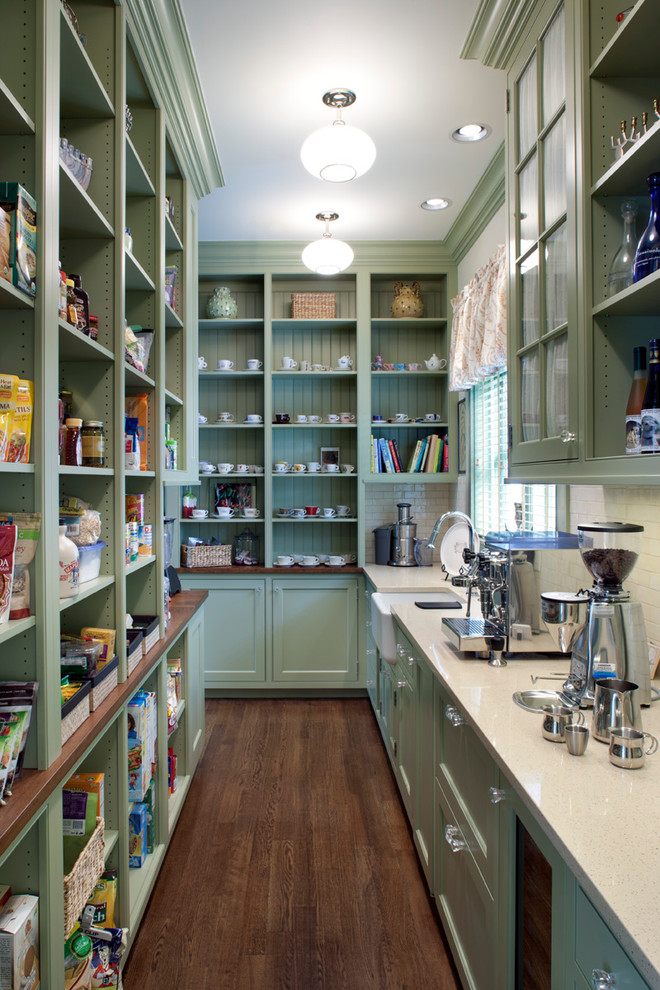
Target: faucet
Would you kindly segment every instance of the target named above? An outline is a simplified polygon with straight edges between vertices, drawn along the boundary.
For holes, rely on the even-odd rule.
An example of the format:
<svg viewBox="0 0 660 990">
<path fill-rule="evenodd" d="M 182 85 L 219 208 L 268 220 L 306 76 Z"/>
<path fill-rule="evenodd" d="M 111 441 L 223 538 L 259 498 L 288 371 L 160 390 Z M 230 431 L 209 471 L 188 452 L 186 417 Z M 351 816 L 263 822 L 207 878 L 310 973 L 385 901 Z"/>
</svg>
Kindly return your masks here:
<svg viewBox="0 0 660 990">
<path fill-rule="evenodd" d="M 467 572 L 456 577 L 452 577 L 452 585 L 457 586 L 468 587 L 467 617 L 470 615 L 472 590 L 477 581 L 476 574 L 479 564 L 478 554 L 476 546 L 474 526 L 469 516 L 458 510 L 453 510 L 443 514 L 437 519 L 426 547 L 432 550 L 435 549 L 435 541 L 444 522 L 450 518 L 459 518 L 467 523 L 469 531 L 469 546 L 472 556 Z"/>
</svg>

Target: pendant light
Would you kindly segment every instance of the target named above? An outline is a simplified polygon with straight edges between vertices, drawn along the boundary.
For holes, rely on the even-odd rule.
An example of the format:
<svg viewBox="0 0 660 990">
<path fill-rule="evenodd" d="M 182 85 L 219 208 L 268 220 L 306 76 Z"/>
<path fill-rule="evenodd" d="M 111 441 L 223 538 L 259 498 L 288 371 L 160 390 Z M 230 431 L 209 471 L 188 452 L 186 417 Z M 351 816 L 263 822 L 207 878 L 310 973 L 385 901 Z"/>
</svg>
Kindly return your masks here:
<svg viewBox="0 0 660 990">
<path fill-rule="evenodd" d="M 329 230 L 329 223 L 338 219 L 338 213 L 323 212 L 316 215 L 316 219 L 325 222 L 325 231 L 321 239 L 309 243 L 302 252 L 302 260 L 306 267 L 317 274 L 324 275 L 333 275 L 345 270 L 353 261 L 354 253 L 350 246 L 345 242 L 333 238 Z"/>
<path fill-rule="evenodd" d="M 359 129 L 345 123 L 341 117 L 341 110 L 355 103 L 356 97 L 352 91 L 341 89 L 334 89 L 325 93 L 323 97 L 324 104 L 337 110 L 337 118 L 333 123 L 315 131 L 305 141 L 301 150 L 301 159 L 304 166 L 311 174 L 328 182 L 344 182 L 349 181 L 365 173 L 372 165 L 376 156 L 376 148 L 370 137 Z"/>
</svg>

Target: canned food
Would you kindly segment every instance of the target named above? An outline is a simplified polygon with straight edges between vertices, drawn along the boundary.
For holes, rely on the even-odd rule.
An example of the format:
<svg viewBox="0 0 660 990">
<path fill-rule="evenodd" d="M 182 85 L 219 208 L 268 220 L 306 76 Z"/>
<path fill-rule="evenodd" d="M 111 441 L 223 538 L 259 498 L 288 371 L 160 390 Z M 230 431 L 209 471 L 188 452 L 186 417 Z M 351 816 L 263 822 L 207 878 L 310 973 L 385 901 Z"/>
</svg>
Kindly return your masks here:
<svg viewBox="0 0 660 990">
<path fill-rule="evenodd" d="M 126 522 L 135 522 L 139 525 L 144 525 L 144 512 L 145 498 L 144 494 L 126 494 L 125 498 L 126 508 Z"/>
<path fill-rule="evenodd" d="M 145 524 L 138 527 L 138 552 L 139 556 L 150 556 L 152 553 L 153 541 L 152 524 Z"/>
</svg>

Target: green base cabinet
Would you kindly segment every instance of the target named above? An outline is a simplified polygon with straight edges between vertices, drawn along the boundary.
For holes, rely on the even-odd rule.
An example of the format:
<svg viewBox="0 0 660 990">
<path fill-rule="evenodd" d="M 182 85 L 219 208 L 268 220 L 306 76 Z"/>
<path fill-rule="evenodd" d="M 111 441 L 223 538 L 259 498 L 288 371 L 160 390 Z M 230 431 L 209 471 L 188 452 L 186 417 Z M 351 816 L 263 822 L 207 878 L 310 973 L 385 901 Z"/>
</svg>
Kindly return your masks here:
<svg viewBox="0 0 660 990">
<path fill-rule="evenodd" d="M 222 578 L 207 577 L 204 585 L 210 590 L 206 610 L 204 653 L 204 682 L 206 688 L 220 687 L 227 683 L 256 684 L 262 685 L 266 682 L 265 580 L 230 580 Z"/>
</svg>

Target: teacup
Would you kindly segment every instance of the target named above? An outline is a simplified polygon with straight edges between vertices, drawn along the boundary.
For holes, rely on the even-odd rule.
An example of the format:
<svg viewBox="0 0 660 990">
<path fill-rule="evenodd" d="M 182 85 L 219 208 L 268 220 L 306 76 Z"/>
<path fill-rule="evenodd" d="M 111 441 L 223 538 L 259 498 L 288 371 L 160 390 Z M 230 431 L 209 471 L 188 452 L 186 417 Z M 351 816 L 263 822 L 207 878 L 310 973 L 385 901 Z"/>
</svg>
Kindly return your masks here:
<svg viewBox="0 0 660 990">
<path fill-rule="evenodd" d="M 426 422 L 435 422 L 440 420 L 440 416 L 435 413 L 427 413 L 423 415 Z"/>
<path fill-rule="evenodd" d="M 199 469 L 202 471 L 208 471 L 213 469 L 213 465 L 209 462 L 205 460 L 200 460 L 199 465 Z"/>
<path fill-rule="evenodd" d="M 292 555 L 282 554 L 277 556 L 277 564 L 280 566 L 290 566 L 294 563 L 294 559 Z"/>
<path fill-rule="evenodd" d="M 285 473 L 289 470 L 289 466 L 288 462 L 284 461 L 279 461 L 274 463 L 273 467 L 274 467 L 275 472 L 280 473 Z"/>
<path fill-rule="evenodd" d="M 218 464 L 218 472 L 222 474 L 227 474 L 233 471 L 234 467 L 233 463 L 226 462 L 222 462 Z"/>
<path fill-rule="evenodd" d="M 233 361 L 226 359 L 219 359 L 217 364 L 218 370 L 231 370 L 235 367 Z"/>
<path fill-rule="evenodd" d="M 307 462 L 306 466 L 308 473 L 318 473 L 321 469 L 321 465 L 319 462 L 314 461 L 310 462 Z"/>
<path fill-rule="evenodd" d="M 320 563 L 320 558 L 314 554 L 308 555 L 303 555 L 302 564 L 305 566 L 318 566 Z"/>
<path fill-rule="evenodd" d="M 393 366 L 393 370 L 402 371 L 406 370 L 406 367 L 404 363 L 395 363 Z"/>
<path fill-rule="evenodd" d="M 348 517 L 351 513 L 350 506 L 341 504 L 336 506 L 336 512 L 337 516 L 341 516 Z"/>
<path fill-rule="evenodd" d="M 199 425 L 203 425 L 207 423 L 208 422 L 208 418 L 204 415 L 200 414 L 198 414 L 198 423 Z"/>
<path fill-rule="evenodd" d="M 312 366 L 310 360 L 300 360 L 300 371 L 308 372 L 312 370 Z"/>
<path fill-rule="evenodd" d="M 642 767 L 646 756 L 655 753 L 658 747 L 658 741 L 656 737 L 647 732 L 627 726 L 622 726 L 610 729 L 609 759 L 612 764 L 624 769 L 638 769 Z M 644 747 L 646 738 L 650 740 L 648 747 Z"/>
<path fill-rule="evenodd" d="M 233 507 L 229 506 L 217 506 L 215 509 L 215 513 L 222 518 L 229 518 L 233 517 L 234 513 Z"/>
<path fill-rule="evenodd" d="M 217 418 L 217 422 L 234 423 L 234 417 L 232 413 L 228 412 L 219 412 Z"/>
<path fill-rule="evenodd" d="M 355 422 L 355 414 L 348 412 L 340 412 L 339 416 L 340 422 L 346 424 Z"/>
<path fill-rule="evenodd" d="M 342 355 L 344 356 L 339 357 L 337 363 L 338 368 L 345 370 L 349 369 L 353 366 L 353 362 L 351 357 L 347 355 Z"/>
<path fill-rule="evenodd" d="M 340 419 L 339 415 L 337 414 L 328 414 L 327 419 L 328 423 L 338 423 Z"/>
<path fill-rule="evenodd" d="M 214 465 L 210 464 L 206 465 L 208 466 L 202 467 L 200 464 L 200 472 L 203 474 L 209 474 L 213 473 L 214 469 Z"/>
<path fill-rule="evenodd" d="M 313 364 L 312 367 L 312 371 L 317 372 L 322 372 L 326 370 L 326 366 L 325 366 L 321 364 Z"/>
<path fill-rule="evenodd" d="M 355 469 L 353 465 L 345 463 L 341 465 L 341 472 L 345 474 L 349 474 L 353 473 Z"/>
<path fill-rule="evenodd" d="M 252 473 L 259 474 L 263 474 L 264 470 L 264 466 L 262 465 L 253 465 L 251 466 L 252 470 Z"/>
<path fill-rule="evenodd" d="M 259 414 L 247 414 L 246 419 L 248 423 L 252 423 L 259 424 L 263 422 L 263 417 Z"/>
<path fill-rule="evenodd" d="M 409 371 L 419 371 L 422 369 L 422 365 L 420 363 L 416 362 L 411 362 L 413 363 L 409 363 L 408 368 Z"/>
<path fill-rule="evenodd" d="M 327 562 L 329 566 L 344 566 L 346 562 L 344 557 L 340 555 L 329 555 Z"/>
<path fill-rule="evenodd" d="M 263 362 L 255 358 L 247 359 L 247 366 L 248 370 L 259 370 L 263 367 Z"/>
<path fill-rule="evenodd" d="M 336 515 L 336 510 L 331 507 L 323 507 L 322 513 L 324 518 L 334 518 Z"/>
<path fill-rule="evenodd" d="M 355 563 L 357 561 L 357 557 L 355 553 L 347 553 L 343 555 L 345 560 L 347 564 Z"/>
<path fill-rule="evenodd" d="M 307 419 L 309 423 L 319 423 L 322 421 L 322 417 L 319 415 L 309 415 L 308 414 Z"/>
<path fill-rule="evenodd" d="M 409 421 L 409 416 L 404 413 L 396 413 L 395 418 L 396 422 L 405 423 Z"/>
<path fill-rule="evenodd" d="M 298 518 L 302 518 L 306 517 L 306 510 L 301 507 L 297 507 L 299 508 L 295 508 L 293 513 L 294 517 Z"/>
<path fill-rule="evenodd" d="M 198 368 L 199 370 L 203 370 L 207 368 L 208 366 L 206 361 L 204 357 L 199 355 L 198 360 Z"/>
<path fill-rule="evenodd" d="M 301 554 L 294 554 L 293 557 L 295 563 L 299 565 L 301 565 L 303 560 L 303 555 Z"/>
<path fill-rule="evenodd" d="M 330 463 L 324 466 L 325 472 L 330 473 L 339 473 L 340 468 L 338 464 Z"/>
<path fill-rule="evenodd" d="M 287 369 L 292 370 L 298 367 L 298 363 L 293 358 L 288 356 L 284 356 L 281 360 L 281 365 L 283 369 Z"/>
<path fill-rule="evenodd" d="M 236 465 L 236 473 L 247 473 L 249 469 L 249 465 L 242 463 L 240 463 Z"/>
<path fill-rule="evenodd" d="M 260 515 L 260 509 L 253 507 L 245 507 L 243 510 L 243 516 L 250 518 L 258 518 Z"/>
<path fill-rule="evenodd" d="M 293 472 L 296 473 L 304 473 L 306 470 L 306 465 L 302 463 L 294 463 L 293 468 Z"/>
<path fill-rule="evenodd" d="M 290 421 L 290 417 L 288 413 L 275 413 L 275 419 L 277 424 L 288 424 Z"/>
<path fill-rule="evenodd" d="M 383 422 L 383 416 L 381 415 L 373 415 L 372 418 L 372 422 Z"/>
<path fill-rule="evenodd" d="M 198 519 L 205 519 L 208 515 L 208 509 L 193 508 L 192 511 L 192 517 Z"/>
<path fill-rule="evenodd" d="M 299 414 L 297 415 L 296 416 L 296 422 L 299 423 L 307 423 L 307 416 L 304 414 Z"/>
<path fill-rule="evenodd" d="M 280 507 L 278 510 L 278 515 L 283 516 L 292 516 L 294 511 L 292 507 Z"/>
<path fill-rule="evenodd" d="M 305 511 L 308 516 L 316 516 L 319 511 L 319 506 L 305 506 Z"/>
</svg>

